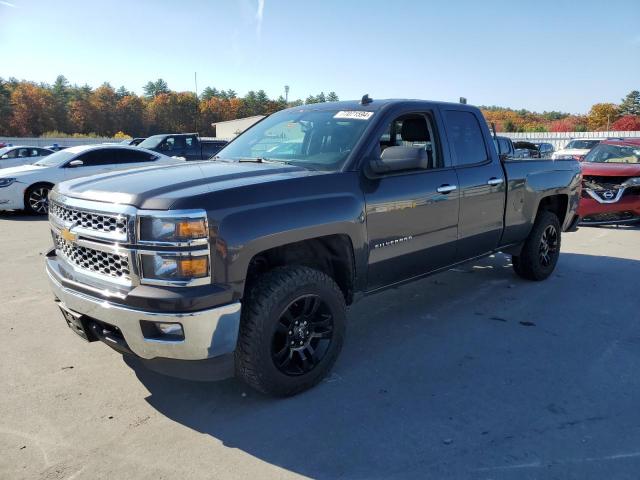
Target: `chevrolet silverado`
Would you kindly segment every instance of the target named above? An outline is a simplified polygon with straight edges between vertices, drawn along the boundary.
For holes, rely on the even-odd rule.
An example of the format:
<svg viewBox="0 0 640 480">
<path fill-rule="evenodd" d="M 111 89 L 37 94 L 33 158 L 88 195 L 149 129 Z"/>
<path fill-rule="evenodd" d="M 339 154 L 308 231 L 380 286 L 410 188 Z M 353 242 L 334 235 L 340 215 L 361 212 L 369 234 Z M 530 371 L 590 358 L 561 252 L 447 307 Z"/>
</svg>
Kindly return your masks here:
<svg viewBox="0 0 640 480">
<path fill-rule="evenodd" d="M 88 341 L 100 340 L 125 354 L 139 357 L 148 367 L 176 375 L 201 369 L 220 379 L 234 374 L 257 390 L 279 396 L 293 395 L 317 384 L 332 367 L 344 343 L 348 305 L 368 295 L 501 250 L 512 255 L 514 272 L 527 280 L 545 280 L 554 270 L 560 253 L 561 233 L 575 227 L 582 180 L 579 165 L 575 160 L 500 160 L 480 110 L 469 105 L 410 100 L 373 100 L 366 95 L 359 101 L 313 104 L 282 110 L 257 123 L 223 148 L 214 161 L 115 172 L 61 183 L 51 192 L 49 207 L 53 247 L 46 257 L 46 268 L 56 301 L 71 329 Z"/>
</svg>

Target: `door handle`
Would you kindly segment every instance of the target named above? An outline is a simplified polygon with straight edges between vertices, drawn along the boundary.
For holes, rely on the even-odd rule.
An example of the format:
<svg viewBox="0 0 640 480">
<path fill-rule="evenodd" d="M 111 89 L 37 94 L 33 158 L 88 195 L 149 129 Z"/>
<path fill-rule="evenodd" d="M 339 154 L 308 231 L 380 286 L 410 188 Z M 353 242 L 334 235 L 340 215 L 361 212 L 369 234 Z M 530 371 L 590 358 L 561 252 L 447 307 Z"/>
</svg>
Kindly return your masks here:
<svg viewBox="0 0 640 480">
<path fill-rule="evenodd" d="M 456 190 L 458 186 L 454 185 L 445 184 L 437 188 L 437 192 L 446 194 Z"/>
<path fill-rule="evenodd" d="M 490 185 L 494 186 L 502 184 L 504 181 L 505 180 L 501 178 L 491 177 L 487 182 L 488 185 Z"/>
</svg>

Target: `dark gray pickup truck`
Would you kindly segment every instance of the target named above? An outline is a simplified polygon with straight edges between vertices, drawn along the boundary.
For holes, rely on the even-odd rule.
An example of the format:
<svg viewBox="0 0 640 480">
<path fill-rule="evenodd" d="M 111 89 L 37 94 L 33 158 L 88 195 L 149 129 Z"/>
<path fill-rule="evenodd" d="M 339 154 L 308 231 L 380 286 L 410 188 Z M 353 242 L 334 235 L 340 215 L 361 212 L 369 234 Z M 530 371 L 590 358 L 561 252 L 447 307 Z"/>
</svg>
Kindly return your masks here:
<svg viewBox="0 0 640 480">
<path fill-rule="evenodd" d="M 54 248 L 47 254 L 46 269 L 56 300 L 70 328 L 89 341 L 100 340 L 123 353 L 139 357 L 147 366 L 176 376 L 202 371 L 216 378 L 235 374 L 256 389 L 275 395 L 291 395 L 313 386 L 329 372 L 344 343 L 347 306 L 361 297 L 500 250 L 511 253 L 515 272 L 526 279 L 543 280 L 553 272 L 560 252 L 561 232 L 574 229 L 581 182 L 580 166 L 574 161 L 500 161 L 480 110 L 466 105 L 407 100 L 374 101 L 365 96 L 362 101 L 307 105 L 277 112 L 252 127 L 224 148 L 213 161 L 105 174 L 57 184 L 50 197 L 50 219 Z"/>
</svg>

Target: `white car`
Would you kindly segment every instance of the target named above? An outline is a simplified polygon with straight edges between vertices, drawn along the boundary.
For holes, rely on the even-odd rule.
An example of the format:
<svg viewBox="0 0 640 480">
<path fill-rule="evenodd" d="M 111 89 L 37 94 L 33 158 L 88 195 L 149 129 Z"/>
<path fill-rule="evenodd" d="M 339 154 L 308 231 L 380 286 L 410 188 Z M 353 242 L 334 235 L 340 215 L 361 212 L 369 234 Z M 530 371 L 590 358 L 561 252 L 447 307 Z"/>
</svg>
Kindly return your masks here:
<svg viewBox="0 0 640 480">
<path fill-rule="evenodd" d="M 54 153 L 53 151 L 45 148 L 22 146 L 12 146 L 8 147 L 0 148 L 0 169 L 32 164 L 38 161 L 42 158 Z"/>
<path fill-rule="evenodd" d="M 592 138 L 581 138 L 579 139 L 572 139 L 564 148 L 553 153 L 551 158 L 555 160 L 571 159 L 582 160 L 587 153 L 594 147 L 600 143 L 605 138 L 600 138 L 596 139 Z"/>
<path fill-rule="evenodd" d="M 121 145 L 88 145 L 73 147 L 53 153 L 31 165 L 27 165 L 0 170 L 0 210 L 24 210 L 33 214 L 46 214 L 48 209 L 48 193 L 56 183 L 70 179 L 112 171 L 162 164 L 171 165 L 185 161 L 176 159 L 149 150 Z"/>
</svg>

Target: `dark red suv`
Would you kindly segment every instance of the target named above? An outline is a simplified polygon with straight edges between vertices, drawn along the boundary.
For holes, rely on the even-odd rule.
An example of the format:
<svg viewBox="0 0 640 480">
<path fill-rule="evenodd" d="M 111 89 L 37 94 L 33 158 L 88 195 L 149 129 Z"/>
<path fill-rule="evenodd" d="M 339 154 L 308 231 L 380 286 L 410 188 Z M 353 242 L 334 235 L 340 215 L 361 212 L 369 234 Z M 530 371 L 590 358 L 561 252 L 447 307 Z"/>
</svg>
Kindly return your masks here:
<svg viewBox="0 0 640 480">
<path fill-rule="evenodd" d="M 605 140 L 591 150 L 585 157 L 581 165 L 583 176 L 583 189 L 578 212 L 584 224 L 614 224 L 631 223 L 640 221 L 640 139 L 626 139 L 624 140 Z"/>
</svg>

